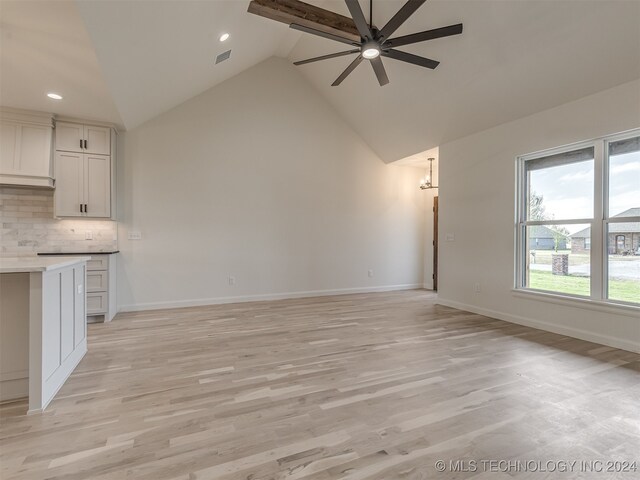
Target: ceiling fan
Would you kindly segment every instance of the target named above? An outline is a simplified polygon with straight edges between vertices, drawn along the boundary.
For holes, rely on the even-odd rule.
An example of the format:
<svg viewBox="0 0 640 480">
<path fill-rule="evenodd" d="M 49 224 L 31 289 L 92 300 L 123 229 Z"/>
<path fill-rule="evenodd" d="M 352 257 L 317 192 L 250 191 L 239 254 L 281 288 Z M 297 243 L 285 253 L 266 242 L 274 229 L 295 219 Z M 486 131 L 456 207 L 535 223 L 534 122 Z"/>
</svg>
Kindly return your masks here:
<svg viewBox="0 0 640 480">
<path fill-rule="evenodd" d="M 364 59 L 369 60 L 381 87 L 388 84 L 389 80 L 381 58 L 385 57 L 432 69 L 436 68 L 441 62 L 394 49 L 398 47 L 453 35 L 462 34 L 463 24 L 457 24 L 394 38 L 389 37 L 427 0 L 409 0 L 381 29 L 377 29 L 372 23 L 373 11 L 372 0 L 370 0 L 370 16 L 368 24 L 358 0 L 344 0 L 347 6 L 360 37 L 360 41 L 354 41 L 353 37 L 344 36 L 295 23 L 290 23 L 290 28 L 346 44 L 355 48 L 344 51 L 294 62 L 294 65 L 302 65 L 323 60 L 354 54 L 358 55 L 331 85 L 339 86 L 345 79 Z"/>
</svg>

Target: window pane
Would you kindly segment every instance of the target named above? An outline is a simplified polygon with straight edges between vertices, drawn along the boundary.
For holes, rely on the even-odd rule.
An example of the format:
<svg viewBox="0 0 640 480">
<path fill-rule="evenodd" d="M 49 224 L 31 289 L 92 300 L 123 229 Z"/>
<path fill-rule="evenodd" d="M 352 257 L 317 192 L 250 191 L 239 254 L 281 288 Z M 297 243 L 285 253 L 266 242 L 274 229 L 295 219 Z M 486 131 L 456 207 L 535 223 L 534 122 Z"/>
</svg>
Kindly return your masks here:
<svg viewBox="0 0 640 480">
<path fill-rule="evenodd" d="M 593 218 L 594 194 L 594 149 L 590 147 L 584 149 L 532 160 L 528 160 L 525 164 L 527 175 L 527 189 L 528 207 L 527 220 L 565 220 L 570 219 Z"/>
<path fill-rule="evenodd" d="M 632 222 L 628 223 L 609 223 L 607 240 L 608 256 L 608 298 L 627 302 L 640 303 L 640 222 Z"/>
<path fill-rule="evenodd" d="M 560 224 L 552 226 L 532 226 L 526 227 L 526 242 L 527 270 L 526 287 L 553 292 L 590 296 L 590 226 L 586 224 Z"/>
<path fill-rule="evenodd" d="M 609 143 L 609 217 L 623 217 L 640 216 L 640 137 Z"/>
</svg>

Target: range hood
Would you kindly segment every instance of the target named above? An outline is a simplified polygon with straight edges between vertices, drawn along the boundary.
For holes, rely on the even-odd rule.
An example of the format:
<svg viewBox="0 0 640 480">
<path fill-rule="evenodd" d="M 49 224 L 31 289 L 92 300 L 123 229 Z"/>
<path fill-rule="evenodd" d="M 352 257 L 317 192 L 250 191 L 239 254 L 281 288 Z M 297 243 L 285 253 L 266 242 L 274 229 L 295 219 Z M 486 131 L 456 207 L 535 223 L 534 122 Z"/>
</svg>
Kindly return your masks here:
<svg viewBox="0 0 640 480">
<path fill-rule="evenodd" d="M 0 112 L 0 184 L 5 185 L 54 188 L 53 168 L 53 115 L 44 113 L 2 108 Z"/>
</svg>

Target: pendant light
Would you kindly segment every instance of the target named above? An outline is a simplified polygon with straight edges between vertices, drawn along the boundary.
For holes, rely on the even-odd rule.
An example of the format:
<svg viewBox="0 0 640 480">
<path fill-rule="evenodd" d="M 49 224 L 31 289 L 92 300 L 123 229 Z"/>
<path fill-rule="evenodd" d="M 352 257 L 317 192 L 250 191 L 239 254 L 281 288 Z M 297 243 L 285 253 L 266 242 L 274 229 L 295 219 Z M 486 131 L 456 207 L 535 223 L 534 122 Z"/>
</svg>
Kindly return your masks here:
<svg viewBox="0 0 640 480">
<path fill-rule="evenodd" d="M 429 173 L 425 178 L 421 179 L 420 184 L 420 189 L 424 190 L 429 189 L 434 189 L 439 187 L 435 185 L 433 185 L 432 162 L 436 159 L 432 158 L 428 158 L 429 164 Z"/>
</svg>

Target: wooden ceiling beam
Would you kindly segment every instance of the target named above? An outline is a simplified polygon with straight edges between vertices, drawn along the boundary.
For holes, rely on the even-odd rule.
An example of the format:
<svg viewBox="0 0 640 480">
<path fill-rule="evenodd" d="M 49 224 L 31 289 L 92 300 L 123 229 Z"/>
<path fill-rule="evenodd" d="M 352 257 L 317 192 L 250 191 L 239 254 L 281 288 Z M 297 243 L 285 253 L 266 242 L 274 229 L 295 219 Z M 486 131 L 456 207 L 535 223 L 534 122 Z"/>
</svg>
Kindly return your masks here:
<svg viewBox="0 0 640 480">
<path fill-rule="evenodd" d="M 249 3 L 248 12 L 254 14 L 290 25 L 293 23 L 322 31 L 328 33 L 341 36 L 359 42 L 360 36 L 354 22 L 351 18 L 308 4 L 298 0 L 253 0 Z"/>
</svg>

